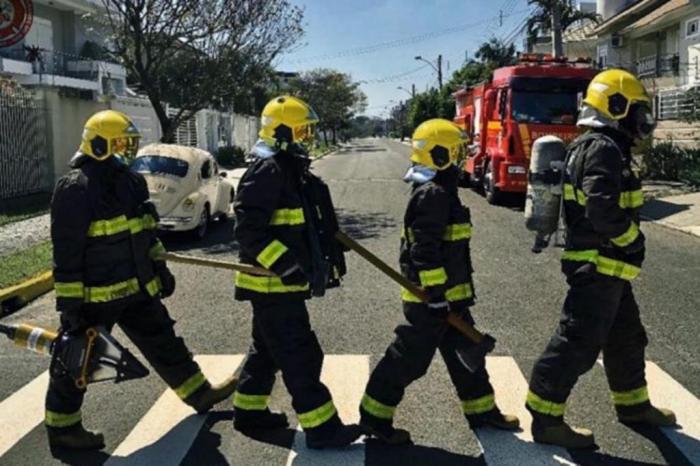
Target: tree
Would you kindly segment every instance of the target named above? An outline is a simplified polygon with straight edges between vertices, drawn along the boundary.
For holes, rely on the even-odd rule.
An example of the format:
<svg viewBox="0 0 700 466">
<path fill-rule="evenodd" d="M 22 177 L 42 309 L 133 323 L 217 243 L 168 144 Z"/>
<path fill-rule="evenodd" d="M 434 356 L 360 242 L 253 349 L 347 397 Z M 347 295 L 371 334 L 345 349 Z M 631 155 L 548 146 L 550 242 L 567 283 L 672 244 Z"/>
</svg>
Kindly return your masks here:
<svg viewBox="0 0 700 466">
<path fill-rule="evenodd" d="M 310 104 L 317 113 L 320 119 L 319 128 L 323 134 L 324 142 L 328 145 L 328 132 L 330 132 L 333 144 L 337 144 L 337 135 L 339 130 L 348 127 L 349 121 L 356 113 L 361 113 L 366 109 L 367 103 L 366 95 L 361 91 L 359 83 L 353 82 L 351 76 L 332 69 L 315 69 L 302 74 L 291 83 L 292 92 Z"/>
<path fill-rule="evenodd" d="M 572 2 L 568 0 L 528 0 L 528 4 L 536 7 L 536 11 L 527 19 L 527 26 L 528 44 L 533 44 L 536 38 L 548 33 L 552 35 L 553 54 L 556 58 L 564 55 L 563 48 L 563 41 L 562 36 L 565 31 L 578 22 L 587 20 L 596 22 L 600 22 L 600 16 L 595 13 L 582 11 L 576 8 Z"/>
<path fill-rule="evenodd" d="M 446 85 L 442 90 L 432 89 L 423 93 L 417 94 L 415 98 L 411 100 L 411 104 L 408 113 L 408 126 L 412 131 L 420 124 L 428 119 L 437 118 L 453 119 L 455 111 L 455 105 L 452 97 L 450 88 Z"/>
<path fill-rule="evenodd" d="M 516 46 L 512 43 L 508 45 L 499 39 L 494 37 L 487 42 L 483 43 L 475 53 L 476 58 L 482 63 L 495 68 L 513 65 L 516 60 Z"/>
<path fill-rule="evenodd" d="M 134 85 L 148 96 L 160 122 L 164 142 L 172 142 L 177 127 L 196 112 L 209 106 L 225 109 L 241 98 L 248 100 L 253 97 L 250 90 L 258 88 L 272 61 L 295 44 L 303 33 L 301 25 L 303 10 L 292 5 L 289 0 L 101 0 L 106 10 L 110 51 L 123 62 Z M 178 107 L 174 113 L 168 114 L 166 102 Z"/>
</svg>

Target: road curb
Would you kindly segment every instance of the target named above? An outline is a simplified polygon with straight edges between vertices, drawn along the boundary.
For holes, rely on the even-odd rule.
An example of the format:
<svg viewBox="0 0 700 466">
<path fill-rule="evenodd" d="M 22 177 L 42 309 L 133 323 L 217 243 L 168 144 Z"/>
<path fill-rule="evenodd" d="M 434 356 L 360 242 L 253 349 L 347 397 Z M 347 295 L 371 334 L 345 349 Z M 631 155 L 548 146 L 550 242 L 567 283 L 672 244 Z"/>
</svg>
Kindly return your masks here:
<svg viewBox="0 0 700 466">
<path fill-rule="evenodd" d="M 652 224 L 658 225 L 668 229 L 674 230 L 700 239 L 700 225 L 687 227 L 682 227 L 663 220 L 654 220 L 644 215 L 640 215 L 641 219 Z"/>
<path fill-rule="evenodd" d="M 320 160 L 326 157 L 327 156 L 339 151 L 340 150 L 340 146 L 339 148 L 334 149 L 323 154 L 313 158 L 311 163 L 316 162 L 314 161 Z"/>
<path fill-rule="evenodd" d="M 16 285 L 0 290 L 0 315 L 6 315 L 16 311 L 31 301 L 53 289 L 54 281 L 53 276 L 51 271 L 46 271 L 22 282 Z"/>
</svg>

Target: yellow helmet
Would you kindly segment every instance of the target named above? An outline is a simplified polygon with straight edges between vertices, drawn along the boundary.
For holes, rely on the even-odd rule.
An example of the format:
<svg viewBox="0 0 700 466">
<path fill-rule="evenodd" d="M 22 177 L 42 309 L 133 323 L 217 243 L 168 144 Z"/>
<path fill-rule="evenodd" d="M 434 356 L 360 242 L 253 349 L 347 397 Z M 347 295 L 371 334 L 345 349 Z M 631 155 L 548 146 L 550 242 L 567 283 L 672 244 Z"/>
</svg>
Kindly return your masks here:
<svg viewBox="0 0 700 466">
<path fill-rule="evenodd" d="M 466 133 L 457 125 L 449 120 L 441 119 L 431 119 L 420 124 L 413 133 L 411 161 L 433 169 L 442 170 L 447 168 L 456 161 L 462 148 L 468 141 Z"/>
<path fill-rule="evenodd" d="M 292 96 L 284 95 L 273 99 L 263 108 L 261 119 L 261 128 L 258 135 L 271 146 L 303 142 L 310 139 L 313 135 L 312 125 L 318 123 L 319 119 L 316 113 L 307 103 L 300 99 Z"/>
<path fill-rule="evenodd" d="M 641 103 L 651 107 L 651 100 L 643 84 L 632 74 L 626 71 L 618 69 L 610 69 L 597 74 L 589 85 L 583 104 L 591 107 L 605 117 L 611 120 L 617 121 L 626 117 L 634 103 Z"/>
<path fill-rule="evenodd" d="M 137 153 L 140 137 L 140 133 L 128 116 L 120 112 L 112 110 L 105 110 L 97 113 L 90 117 L 85 124 L 79 151 L 99 161 L 103 161 L 116 154 L 120 155 L 128 159 L 133 158 Z"/>
</svg>

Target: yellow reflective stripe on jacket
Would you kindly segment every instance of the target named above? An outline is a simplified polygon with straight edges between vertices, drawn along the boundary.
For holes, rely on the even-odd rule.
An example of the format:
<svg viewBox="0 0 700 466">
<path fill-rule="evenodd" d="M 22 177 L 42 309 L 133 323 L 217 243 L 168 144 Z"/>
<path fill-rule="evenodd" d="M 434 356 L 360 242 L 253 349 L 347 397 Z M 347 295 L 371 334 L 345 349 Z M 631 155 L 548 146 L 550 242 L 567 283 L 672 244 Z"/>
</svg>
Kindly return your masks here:
<svg viewBox="0 0 700 466">
<path fill-rule="evenodd" d="M 562 255 L 562 260 L 589 262 L 596 264 L 596 268 L 597 272 L 606 275 L 620 278 L 628 281 L 637 278 L 641 271 L 641 268 L 626 263 L 622 261 L 601 256 L 597 250 L 584 250 L 580 251 L 565 251 Z"/>
<path fill-rule="evenodd" d="M 189 378 L 185 381 L 179 386 L 172 389 L 180 399 L 185 400 L 201 387 L 207 380 L 201 371 L 196 373 Z"/>
<path fill-rule="evenodd" d="M 84 284 L 81 282 L 54 282 L 54 288 L 57 298 L 78 298 L 82 299 L 84 295 Z"/>
<path fill-rule="evenodd" d="M 376 400 L 365 393 L 362 399 L 361 404 L 362 408 L 367 412 L 373 416 L 382 419 L 392 419 L 394 415 L 396 408 L 395 406 L 386 405 Z"/>
<path fill-rule="evenodd" d="M 457 241 L 461 240 L 470 239 L 472 234 L 472 225 L 468 223 L 464 223 L 462 224 L 452 224 L 447 226 L 445 233 L 443 236 L 443 240 L 448 241 Z"/>
<path fill-rule="evenodd" d="M 253 395 L 245 394 L 235 391 L 233 399 L 233 406 L 240 409 L 249 410 L 266 410 L 268 406 L 270 395 Z"/>
<path fill-rule="evenodd" d="M 142 217 L 127 219 L 125 215 L 121 215 L 110 219 L 105 219 L 93 221 L 90 225 L 86 236 L 91 237 L 107 236 L 129 231 L 134 235 L 145 229 L 156 229 L 157 223 L 151 214 L 147 214 Z"/>
<path fill-rule="evenodd" d="M 116 283 L 111 285 L 99 287 L 85 287 L 84 292 L 84 300 L 89 303 L 100 303 L 109 302 L 131 296 L 137 294 L 140 290 L 138 279 L 134 278 L 128 280 Z M 161 288 L 160 280 L 156 277 L 144 286 L 149 296 L 156 296 Z"/>
<path fill-rule="evenodd" d="M 463 283 L 450 288 L 445 292 L 445 297 L 449 302 L 453 302 L 465 300 L 469 299 L 473 297 L 473 292 L 472 287 L 470 283 Z"/>
<path fill-rule="evenodd" d="M 159 257 L 167 252 L 164 246 L 160 240 L 157 240 L 155 244 L 149 249 L 149 257 L 153 260 L 162 260 L 164 259 L 159 259 Z"/>
<path fill-rule="evenodd" d="M 619 247 L 625 247 L 631 244 L 638 238 L 639 234 L 639 227 L 635 222 L 631 222 L 630 226 L 625 233 L 617 237 L 611 239 L 611 242 L 615 245 Z"/>
<path fill-rule="evenodd" d="M 583 190 L 576 189 L 573 185 L 569 183 L 565 183 L 563 192 L 565 201 L 572 201 L 577 203 L 582 206 L 586 206 L 587 202 L 587 198 Z"/>
<path fill-rule="evenodd" d="M 468 400 L 462 400 L 461 404 L 464 414 L 469 415 L 479 414 L 487 412 L 492 410 L 496 408 L 494 394 L 490 394 L 476 399 Z"/>
<path fill-rule="evenodd" d="M 261 293 L 280 293 L 303 292 L 309 290 L 309 284 L 301 285 L 286 285 L 282 282 L 280 277 L 264 277 L 251 275 L 241 272 L 237 272 L 235 276 L 235 286 L 241 288 Z"/>
<path fill-rule="evenodd" d="M 526 403 L 529 408 L 538 413 L 556 417 L 563 416 L 565 411 L 565 403 L 557 403 L 552 401 L 548 401 L 543 399 L 531 391 L 528 391 Z"/>
<path fill-rule="evenodd" d="M 619 206 L 624 209 L 632 209 L 642 207 L 644 204 L 644 195 L 642 189 L 638 190 L 630 191 L 625 191 L 621 193 L 619 201 Z"/>
<path fill-rule="evenodd" d="M 257 262 L 261 264 L 264 267 L 269 269 L 288 249 L 285 245 L 278 240 L 275 239 L 268 244 L 258 255 L 256 258 Z"/>
<path fill-rule="evenodd" d="M 444 267 L 440 267 L 433 269 L 425 270 L 421 270 L 418 272 L 421 286 L 426 287 L 432 286 L 441 285 L 447 282 L 447 275 Z"/>
<path fill-rule="evenodd" d="M 316 409 L 303 413 L 299 413 L 297 416 L 300 424 L 302 428 L 306 429 L 318 427 L 332 418 L 337 412 L 332 400 L 328 402 Z"/>
<path fill-rule="evenodd" d="M 282 225 L 300 225 L 305 223 L 305 218 L 304 213 L 302 208 L 292 209 L 288 209 L 277 209 L 273 211 L 269 224 L 277 226 Z"/>
<path fill-rule="evenodd" d="M 81 411 L 76 412 L 67 414 L 46 410 L 45 415 L 45 423 L 47 426 L 59 428 L 67 427 L 72 426 L 81 422 L 82 418 Z"/>
<path fill-rule="evenodd" d="M 633 390 L 621 392 L 617 392 L 613 391 L 611 395 L 614 405 L 625 406 L 630 406 L 640 404 L 645 402 L 649 400 L 649 396 L 647 386 L 644 386 Z"/>
</svg>

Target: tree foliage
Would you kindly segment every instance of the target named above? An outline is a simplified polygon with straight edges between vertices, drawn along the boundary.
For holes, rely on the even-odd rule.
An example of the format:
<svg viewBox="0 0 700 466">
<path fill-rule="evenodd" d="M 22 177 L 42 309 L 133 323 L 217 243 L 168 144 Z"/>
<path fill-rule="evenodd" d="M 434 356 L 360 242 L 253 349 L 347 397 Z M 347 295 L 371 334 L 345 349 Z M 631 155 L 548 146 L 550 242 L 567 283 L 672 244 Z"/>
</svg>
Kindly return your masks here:
<svg viewBox="0 0 700 466">
<path fill-rule="evenodd" d="M 136 87 L 147 95 L 159 119 L 163 132 L 163 140 L 170 143 L 179 124 L 199 110 L 212 106 L 216 108 L 229 108 L 232 103 L 241 100 L 251 102 L 251 89 L 258 89 L 268 75 L 270 63 L 282 53 L 290 49 L 301 38 L 303 11 L 288 0 L 208 0 L 204 1 L 176 0 L 101 0 L 106 10 L 110 48 L 112 53 L 121 59 Z M 174 114 L 167 114 L 166 102 L 178 108 Z"/>
<path fill-rule="evenodd" d="M 507 44 L 497 38 L 493 37 L 487 42 L 483 43 L 475 53 L 476 58 L 482 63 L 491 66 L 495 68 L 513 65 L 516 61 L 516 48 L 513 43 Z"/>
<path fill-rule="evenodd" d="M 330 132 L 333 144 L 337 143 L 338 130 L 349 129 L 349 121 L 355 114 L 364 112 L 367 105 L 367 98 L 360 88 L 360 84 L 353 81 L 350 75 L 335 70 L 320 68 L 303 73 L 296 79 L 291 82 L 291 91 L 310 104 L 317 113 L 320 119 L 319 128 L 323 133 L 324 141 L 328 144 L 328 133 Z"/>
<path fill-rule="evenodd" d="M 551 33 L 552 27 L 552 18 L 555 8 L 559 7 L 561 34 L 572 26 L 581 21 L 589 21 L 600 22 L 600 17 L 597 13 L 585 12 L 577 9 L 573 3 L 567 0 L 528 0 L 528 4 L 536 8 L 535 12 L 529 16 L 526 25 L 528 43 L 533 44 L 538 37 Z"/>
</svg>

